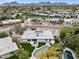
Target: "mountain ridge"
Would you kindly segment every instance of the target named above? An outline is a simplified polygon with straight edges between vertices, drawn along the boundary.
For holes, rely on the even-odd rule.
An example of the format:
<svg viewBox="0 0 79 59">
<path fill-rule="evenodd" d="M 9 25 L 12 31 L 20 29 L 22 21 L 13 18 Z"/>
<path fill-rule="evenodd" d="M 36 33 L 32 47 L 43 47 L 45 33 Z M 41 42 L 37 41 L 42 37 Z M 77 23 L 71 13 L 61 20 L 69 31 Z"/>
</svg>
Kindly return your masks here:
<svg viewBox="0 0 79 59">
<path fill-rule="evenodd" d="M 25 3 L 27 4 L 19 3 L 14 1 L 9 3 L 4 3 L 0 5 L 1 6 L 9 6 L 7 5 L 11 6 L 15 6 L 28 5 L 70 5 L 70 4 L 63 2 L 55 2 L 53 3 L 49 2 L 45 2 L 33 3 Z"/>
</svg>

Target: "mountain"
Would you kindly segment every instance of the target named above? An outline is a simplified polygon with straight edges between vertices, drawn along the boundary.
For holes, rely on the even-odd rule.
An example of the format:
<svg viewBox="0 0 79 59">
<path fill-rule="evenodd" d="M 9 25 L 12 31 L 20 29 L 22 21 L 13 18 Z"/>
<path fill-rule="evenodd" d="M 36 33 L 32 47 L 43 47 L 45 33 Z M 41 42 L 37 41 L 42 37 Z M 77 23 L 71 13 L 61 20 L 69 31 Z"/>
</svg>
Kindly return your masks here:
<svg viewBox="0 0 79 59">
<path fill-rule="evenodd" d="M 63 2 L 57 2 L 52 4 L 56 5 L 69 5 L 67 3 Z"/>
<path fill-rule="evenodd" d="M 52 2 L 47 1 L 49 2 L 38 2 L 41 4 L 50 4 Z"/>
<path fill-rule="evenodd" d="M 64 2 L 58 2 L 54 3 L 48 2 L 44 2 L 34 3 L 26 4 L 28 3 L 25 4 L 21 3 L 23 4 L 18 3 L 14 1 L 15 2 L 5 3 L 0 5 L 3 6 L 24 6 L 22 5 L 27 6 L 28 5 L 29 7 L 30 5 L 33 6 L 46 5 L 70 5 Z"/>
<path fill-rule="evenodd" d="M 22 5 L 16 2 L 11 2 L 9 3 L 4 3 L 0 5 L 2 6 L 18 6 Z"/>
<path fill-rule="evenodd" d="M 31 3 L 34 5 L 67 5 L 67 3 L 63 2 L 58 2 L 54 3 L 48 2 L 41 2 L 39 3 Z"/>
<path fill-rule="evenodd" d="M 51 5 L 51 3 L 45 2 L 41 2 L 39 3 L 31 3 L 28 5 L 37 5 L 35 6 L 40 5 Z"/>
</svg>

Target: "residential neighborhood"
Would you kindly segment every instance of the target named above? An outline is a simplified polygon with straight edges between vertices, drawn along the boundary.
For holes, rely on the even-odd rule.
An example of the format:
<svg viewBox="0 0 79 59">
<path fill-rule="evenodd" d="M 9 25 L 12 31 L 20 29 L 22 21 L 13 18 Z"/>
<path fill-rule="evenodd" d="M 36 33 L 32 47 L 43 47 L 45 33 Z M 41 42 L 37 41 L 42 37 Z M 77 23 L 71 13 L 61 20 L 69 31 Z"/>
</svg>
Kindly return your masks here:
<svg viewBox="0 0 79 59">
<path fill-rule="evenodd" d="M 52 3 L 54 2 L 45 0 L 48 2 L 43 1 L 43 2 L 40 0 L 40 2 L 36 2 L 36 0 L 32 1 L 34 3 L 28 3 L 25 0 L 24 2 L 16 0 L 8 1 L 1 2 L 2 0 L 1 1 L 0 8 L 0 59 L 79 59 L 79 3 L 77 4 L 65 3 L 61 1 L 62 2 Z"/>
</svg>

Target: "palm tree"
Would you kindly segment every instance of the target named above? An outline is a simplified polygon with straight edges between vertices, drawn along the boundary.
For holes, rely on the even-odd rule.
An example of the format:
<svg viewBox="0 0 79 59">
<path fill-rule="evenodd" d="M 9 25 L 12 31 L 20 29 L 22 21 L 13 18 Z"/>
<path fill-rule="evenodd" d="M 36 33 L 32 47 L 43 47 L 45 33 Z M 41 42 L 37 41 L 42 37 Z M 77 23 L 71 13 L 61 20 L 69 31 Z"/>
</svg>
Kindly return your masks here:
<svg viewBox="0 0 79 59">
<path fill-rule="evenodd" d="M 37 59 L 61 59 L 61 57 L 63 49 L 59 43 L 53 45 L 49 48 L 48 49 L 47 51 L 45 50 L 40 51 L 37 56 Z"/>
<path fill-rule="evenodd" d="M 37 59 L 49 59 L 47 58 L 47 54 L 46 50 L 42 50 L 42 52 L 41 50 L 37 56 Z"/>
</svg>

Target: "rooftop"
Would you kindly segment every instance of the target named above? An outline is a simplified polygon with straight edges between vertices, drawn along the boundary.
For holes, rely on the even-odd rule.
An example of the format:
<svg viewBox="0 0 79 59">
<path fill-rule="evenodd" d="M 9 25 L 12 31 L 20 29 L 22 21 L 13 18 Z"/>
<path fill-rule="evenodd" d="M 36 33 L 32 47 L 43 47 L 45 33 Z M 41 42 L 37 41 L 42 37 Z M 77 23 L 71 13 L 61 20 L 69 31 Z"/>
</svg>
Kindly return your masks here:
<svg viewBox="0 0 79 59">
<path fill-rule="evenodd" d="M 1 20 L 2 24 L 9 24 L 10 22 L 10 24 L 18 22 L 22 22 L 20 21 L 22 20 L 18 19 L 13 20 L 15 19 L 11 19 L 2 21 Z"/>
<path fill-rule="evenodd" d="M 44 20 L 53 21 L 59 21 L 61 19 L 57 18 L 48 18 Z"/>
<path fill-rule="evenodd" d="M 17 50 L 18 50 L 18 48 L 15 42 L 12 42 L 12 39 L 9 37 L 5 37 L 7 38 L 0 38 L 0 56 L 8 53 L 13 52 Z"/>
<path fill-rule="evenodd" d="M 51 31 L 25 31 L 24 34 L 23 34 L 21 39 L 54 39 L 53 35 Z"/>
<path fill-rule="evenodd" d="M 70 21 L 68 22 L 75 21 L 79 21 L 79 19 L 69 18 L 71 19 L 64 19 L 64 21 Z"/>
</svg>

